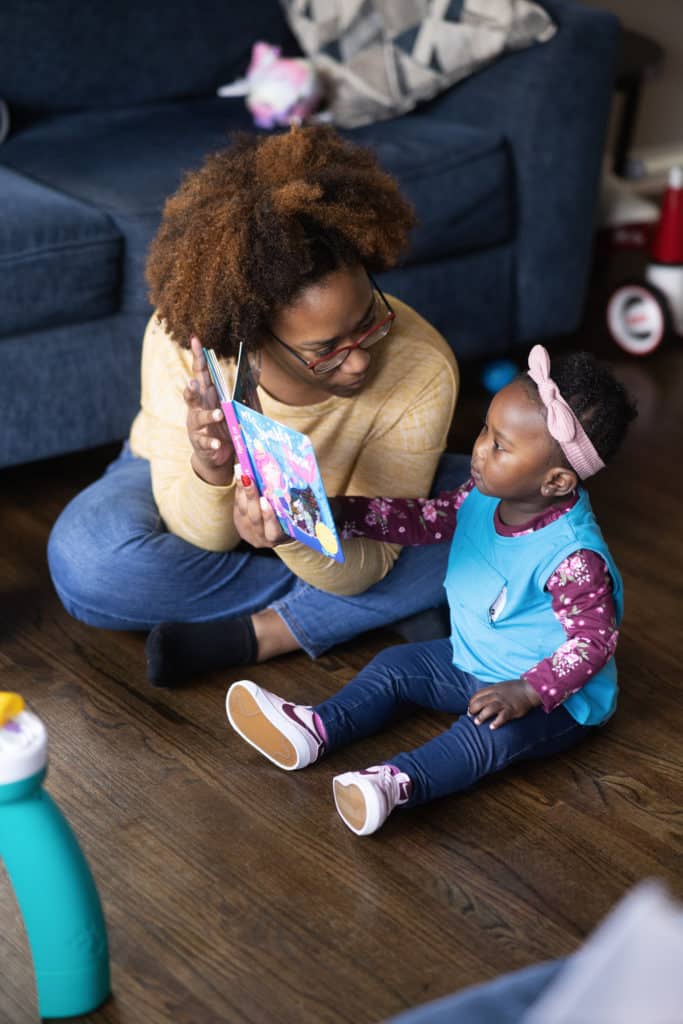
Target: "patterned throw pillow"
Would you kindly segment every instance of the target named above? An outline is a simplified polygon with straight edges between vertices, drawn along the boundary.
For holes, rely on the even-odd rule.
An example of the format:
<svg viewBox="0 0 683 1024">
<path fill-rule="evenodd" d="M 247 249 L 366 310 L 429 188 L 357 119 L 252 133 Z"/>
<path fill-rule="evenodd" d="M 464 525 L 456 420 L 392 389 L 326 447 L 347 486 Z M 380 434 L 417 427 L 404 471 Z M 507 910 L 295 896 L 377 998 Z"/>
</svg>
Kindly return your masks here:
<svg viewBox="0 0 683 1024">
<path fill-rule="evenodd" d="M 332 121 L 340 127 L 353 127 L 399 116 L 488 64 L 505 51 L 519 49 L 551 39 L 557 29 L 542 6 L 529 0 L 281 0 L 287 20 L 301 47 L 327 81 L 330 93 L 329 105 Z"/>
</svg>

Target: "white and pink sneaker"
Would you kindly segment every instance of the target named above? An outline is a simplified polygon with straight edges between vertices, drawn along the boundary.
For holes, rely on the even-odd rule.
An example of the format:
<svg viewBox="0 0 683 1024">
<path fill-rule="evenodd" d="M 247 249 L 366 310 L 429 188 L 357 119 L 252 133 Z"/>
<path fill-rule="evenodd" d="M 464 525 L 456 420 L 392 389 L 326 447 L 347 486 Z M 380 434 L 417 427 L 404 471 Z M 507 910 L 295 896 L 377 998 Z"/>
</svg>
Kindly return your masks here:
<svg viewBox="0 0 683 1024">
<path fill-rule="evenodd" d="M 231 685 L 226 696 L 226 708 L 228 720 L 233 728 L 242 738 L 276 765 L 286 770 L 297 770 L 313 763 L 323 754 L 325 741 L 317 722 L 317 716 L 310 707 L 289 703 L 246 679 Z"/>
<path fill-rule="evenodd" d="M 392 765 L 384 764 L 359 771 L 346 773 L 336 776 L 333 780 L 333 790 L 336 809 L 344 822 L 356 835 L 370 835 L 381 827 L 395 807 L 407 802 L 412 792 L 412 783 L 408 775 Z"/>
</svg>

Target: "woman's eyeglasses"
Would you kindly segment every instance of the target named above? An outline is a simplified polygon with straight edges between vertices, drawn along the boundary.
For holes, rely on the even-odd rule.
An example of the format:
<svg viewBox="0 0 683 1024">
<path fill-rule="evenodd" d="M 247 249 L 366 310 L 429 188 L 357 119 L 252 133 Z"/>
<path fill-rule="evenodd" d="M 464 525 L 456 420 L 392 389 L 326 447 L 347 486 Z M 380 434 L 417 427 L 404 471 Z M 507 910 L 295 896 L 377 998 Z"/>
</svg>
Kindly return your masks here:
<svg viewBox="0 0 683 1024">
<path fill-rule="evenodd" d="M 286 349 L 316 375 L 322 375 L 330 373 L 342 365 L 352 351 L 358 348 L 368 349 L 388 335 L 395 319 L 396 315 L 383 293 L 370 274 L 368 274 L 372 287 L 379 295 L 387 310 L 387 314 L 377 323 L 352 343 L 342 346 L 319 358 L 309 361 L 304 358 L 294 349 L 271 331 L 269 330 L 271 337 Z"/>
</svg>

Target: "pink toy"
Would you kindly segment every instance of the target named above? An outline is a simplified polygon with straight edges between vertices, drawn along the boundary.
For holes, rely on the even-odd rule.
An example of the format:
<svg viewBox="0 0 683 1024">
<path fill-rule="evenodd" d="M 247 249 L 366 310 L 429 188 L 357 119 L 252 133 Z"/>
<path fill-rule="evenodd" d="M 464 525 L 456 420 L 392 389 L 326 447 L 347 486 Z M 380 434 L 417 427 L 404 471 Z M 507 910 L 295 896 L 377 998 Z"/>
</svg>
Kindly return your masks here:
<svg viewBox="0 0 683 1024">
<path fill-rule="evenodd" d="M 251 60 L 245 77 L 218 89 L 218 95 L 223 97 L 246 96 L 246 104 L 258 127 L 267 129 L 294 124 L 300 124 L 310 116 L 320 103 L 322 96 L 322 89 L 319 77 L 311 61 L 304 58 L 281 58 L 280 48 L 263 42 L 258 42 L 253 45 Z"/>
</svg>

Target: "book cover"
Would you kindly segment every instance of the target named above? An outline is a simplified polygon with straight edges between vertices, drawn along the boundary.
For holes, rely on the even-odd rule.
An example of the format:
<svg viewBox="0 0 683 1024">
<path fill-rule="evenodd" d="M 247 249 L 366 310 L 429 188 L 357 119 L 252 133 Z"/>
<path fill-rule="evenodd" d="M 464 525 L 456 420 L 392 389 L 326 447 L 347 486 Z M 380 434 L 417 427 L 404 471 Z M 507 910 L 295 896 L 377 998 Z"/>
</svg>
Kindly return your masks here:
<svg viewBox="0 0 683 1024">
<path fill-rule="evenodd" d="M 245 349 L 240 345 L 233 391 L 230 395 L 214 350 L 204 349 L 207 365 L 226 419 L 237 460 L 245 472 L 249 472 L 259 491 L 270 503 L 285 533 L 297 540 L 339 562 L 345 560 L 312 444 L 308 436 L 262 414 L 254 377 Z"/>
</svg>

